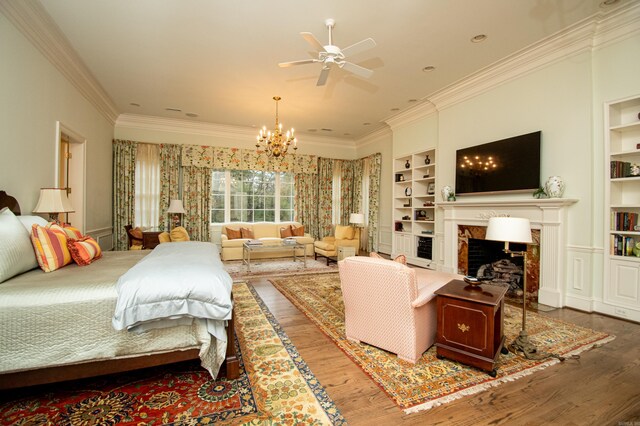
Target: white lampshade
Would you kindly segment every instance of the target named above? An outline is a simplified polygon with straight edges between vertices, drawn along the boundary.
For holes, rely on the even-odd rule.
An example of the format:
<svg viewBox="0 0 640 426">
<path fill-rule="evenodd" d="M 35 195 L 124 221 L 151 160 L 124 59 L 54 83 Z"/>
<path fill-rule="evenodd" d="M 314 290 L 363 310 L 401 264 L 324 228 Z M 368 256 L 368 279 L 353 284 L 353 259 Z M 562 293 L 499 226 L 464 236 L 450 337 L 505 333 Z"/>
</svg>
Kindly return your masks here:
<svg viewBox="0 0 640 426">
<path fill-rule="evenodd" d="M 504 217 L 493 217 L 489 219 L 485 239 L 490 240 L 519 243 L 532 243 L 530 223 L 529 219 L 524 218 Z"/>
<path fill-rule="evenodd" d="M 360 213 L 351 213 L 350 216 L 349 222 L 353 224 L 364 224 L 364 215 Z"/>
<path fill-rule="evenodd" d="M 178 213 L 182 214 L 186 213 L 181 200 L 171 200 L 170 205 L 167 211 L 169 213 Z"/>
<path fill-rule="evenodd" d="M 38 202 L 33 212 L 36 213 L 49 213 L 51 214 L 75 212 L 68 198 L 66 188 L 41 188 Z"/>
</svg>

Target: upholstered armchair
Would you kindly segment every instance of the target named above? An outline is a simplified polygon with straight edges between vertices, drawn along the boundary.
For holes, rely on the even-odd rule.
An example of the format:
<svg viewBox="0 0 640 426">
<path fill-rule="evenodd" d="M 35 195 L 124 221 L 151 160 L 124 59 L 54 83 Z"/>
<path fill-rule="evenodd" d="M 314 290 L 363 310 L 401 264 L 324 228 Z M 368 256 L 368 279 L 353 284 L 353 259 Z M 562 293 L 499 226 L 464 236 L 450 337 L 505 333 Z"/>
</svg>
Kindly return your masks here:
<svg viewBox="0 0 640 426">
<path fill-rule="evenodd" d="M 400 263 L 385 259 L 357 256 L 346 258 L 338 263 L 345 310 L 345 328 L 347 338 L 353 341 L 366 343 L 396 354 L 399 358 L 415 364 L 427 349 L 434 343 L 437 329 L 435 291 L 453 279 L 462 279 L 460 275 L 408 267 Z"/>
<path fill-rule="evenodd" d="M 348 226 L 336 225 L 334 235 L 322 238 L 322 240 L 314 242 L 314 256 L 316 260 L 319 255 L 327 258 L 337 256 L 338 247 L 354 247 L 357 254 L 360 243 L 360 228 Z"/>
</svg>

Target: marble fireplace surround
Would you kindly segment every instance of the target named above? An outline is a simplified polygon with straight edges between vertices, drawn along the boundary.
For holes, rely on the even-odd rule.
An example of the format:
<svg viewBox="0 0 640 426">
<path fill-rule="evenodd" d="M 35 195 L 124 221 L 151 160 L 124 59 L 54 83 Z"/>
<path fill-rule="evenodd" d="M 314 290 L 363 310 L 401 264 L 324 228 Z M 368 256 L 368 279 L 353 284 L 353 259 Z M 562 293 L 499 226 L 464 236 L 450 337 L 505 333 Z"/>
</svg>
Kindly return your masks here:
<svg viewBox="0 0 640 426">
<path fill-rule="evenodd" d="M 498 216 L 521 217 L 530 219 L 532 229 L 540 229 L 540 280 L 538 294 L 538 302 L 553 307 L 564 307 L 564 286 L 566 278 L 565 263 L 567 223 L 567 212 L 569 207 L 579 200 L 573 199 L 531 199 L 518 200 L 466 201 L 442 202 L 435 204 L 444 211 L 443 259 L 442 270 L 457 273 L 458 267 L 458 226 L 462 225 L 486 227 L 490 217 Z"/>
</svg>

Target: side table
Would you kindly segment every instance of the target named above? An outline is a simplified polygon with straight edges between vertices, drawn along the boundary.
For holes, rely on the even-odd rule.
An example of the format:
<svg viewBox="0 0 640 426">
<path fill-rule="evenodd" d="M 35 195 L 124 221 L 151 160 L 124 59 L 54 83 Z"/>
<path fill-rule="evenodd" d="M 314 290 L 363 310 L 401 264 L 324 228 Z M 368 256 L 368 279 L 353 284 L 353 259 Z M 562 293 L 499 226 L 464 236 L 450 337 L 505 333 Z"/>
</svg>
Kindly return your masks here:
<svg viewBox="0 0 640 426">
<path fill-rule="evenodd" d="M 152 249 L 156 247 L 159 243 L 159 234 L 163 231 L 155 230 L 144 230 L 143 233 L 143 249 Z"/>
<path fill-rule="evenodd" d="M 436 346 L 438 359 L 446 358 L 470 365 L 485 371 L 492 377 L 497 376 L 496 364 L 500 353 L 509 353 L 504 346 L 505 337 L 503 330 L 504 306 L 504 297 L 507 291 L 506 287 L 485 284 L 481 285 L 471 285 L 459 280 L 453 280 L 434 292 L 437 296 L 437 323 Z"/>
</svg>

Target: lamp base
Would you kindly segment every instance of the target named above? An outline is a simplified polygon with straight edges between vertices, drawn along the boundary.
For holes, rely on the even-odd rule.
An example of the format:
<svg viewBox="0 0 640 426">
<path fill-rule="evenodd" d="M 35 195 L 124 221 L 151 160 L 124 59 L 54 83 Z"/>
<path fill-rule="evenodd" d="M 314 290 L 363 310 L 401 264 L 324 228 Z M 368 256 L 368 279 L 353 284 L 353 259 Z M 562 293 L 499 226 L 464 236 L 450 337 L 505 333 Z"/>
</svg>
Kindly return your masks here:
<svg viewBox="0 0 640 426">
<path fill-rule="evenodd" d="M 565 358 L 556 354 L 544 352 L 539 352 L 537 348 L 530 340 L 526 330 L 521 330 L 518 337 L 508 346 L 509 351 L 517 355 L 521 354 L 524 358 L 532 360 L 542 360 L 548 358 L 556 358 L 563 362 Z"/>
</svg>

